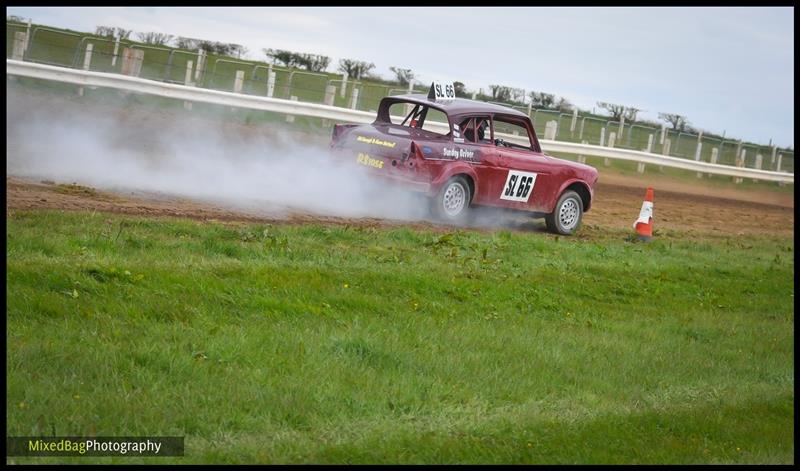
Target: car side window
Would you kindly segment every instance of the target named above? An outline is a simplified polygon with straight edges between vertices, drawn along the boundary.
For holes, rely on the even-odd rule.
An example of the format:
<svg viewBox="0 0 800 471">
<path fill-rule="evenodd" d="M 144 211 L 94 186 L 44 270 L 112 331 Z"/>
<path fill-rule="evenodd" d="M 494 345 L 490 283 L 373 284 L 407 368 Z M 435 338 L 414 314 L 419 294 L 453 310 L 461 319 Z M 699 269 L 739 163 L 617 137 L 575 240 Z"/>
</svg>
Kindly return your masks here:
<svg viewBox="0 0 800 471">
<path fill-rule="evenodd" d="M 509 117 L 495 116 L 494 121 L 494 134 L 495 144 L 499 146 L 528 150 L 534 150 L 533 146 L 533 142 L 524 121 Z"/>
<path fill-rule="evenodd" d="M 466 142 L 487 144 L 491 143 L 491 138 L 490 119 L 487 117 L 471 117 L 469 118 L 463 119 L 459 125 L 462 131 L 463 136 Z"/>
<path fill-rule="evenodd" d="M 388 109 L 388 116 L 391 123 L 400 126 L 419 129 L 442 136 L 449 136 L 451 132 L 447 115 L 440 110 L 424 105 L 406 102 L 395 102 L 390 105 Z"/>
<path fill-rule="evenodd" d="M 436 109 L 428 107 L 421 125 L 421 129 L 430 132 L 442 135 L 448 135 L 451 133 L 448 120 L 447 115 Z"/>
<path fill-rule="evenodd" d="M 474 118 L 468 118 L 461 120 L 458 124 L 465 142 L 470 143 L 476 142 L 475 132 L 474 127 Z"/>
<path fill-rule="evenodd" d="M 479 143 L 489 144 L 492 143 L 492 130 L 491 121 L 489 117 L 477 117 L 476 120 L 476 136 Z"/>
</svg>

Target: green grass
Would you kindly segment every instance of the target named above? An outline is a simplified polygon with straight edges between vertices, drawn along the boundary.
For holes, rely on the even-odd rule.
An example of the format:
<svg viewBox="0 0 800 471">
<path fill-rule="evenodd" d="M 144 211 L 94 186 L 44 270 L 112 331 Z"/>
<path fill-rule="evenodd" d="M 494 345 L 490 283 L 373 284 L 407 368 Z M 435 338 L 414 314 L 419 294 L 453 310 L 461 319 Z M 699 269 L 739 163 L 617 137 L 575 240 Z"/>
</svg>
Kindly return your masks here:
<svg viewBox="0 0 800 471">
<path fill-rule="evenodd" d="M 228 225 L 173 219 L 148 219 L 107 214 L 15 211 L 7 215 L 7 435 L 186 435 L 187 454 L 181 458 L 8 458 L 8 462 L 341 463 L 793 463 L 793 444 L 793 239 L 767 236 L 735 237 L 659 232 L 650 244 L 630 242 L 628 234 L 585 227 L 578 237 L 564 238 L 537 232 L 416 230 L 404 227 L 380 229 L 342 225 Z"/>
</svg>

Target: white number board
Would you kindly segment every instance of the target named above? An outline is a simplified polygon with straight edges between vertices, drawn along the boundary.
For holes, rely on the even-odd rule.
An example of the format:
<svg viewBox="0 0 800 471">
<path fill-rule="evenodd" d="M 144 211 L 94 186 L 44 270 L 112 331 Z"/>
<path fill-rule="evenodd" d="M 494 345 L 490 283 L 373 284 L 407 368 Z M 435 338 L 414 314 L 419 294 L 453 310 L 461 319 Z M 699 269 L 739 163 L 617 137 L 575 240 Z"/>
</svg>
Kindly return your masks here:
<svg viewBox="0 0 800 471">
<path fill-rule="evenodd" d="M 533 173 L 509 170 L 507 178 L 499 199 L 522 202 L 527 202 L 532 192 L 536 180 L 537 174 Z"/>
<path fill-rule="evenodd" d="M 441 101 L 452 100 L 456 98 L 455 91 L 453 83 L 433 82 L 428 96 L 436 101 Z"/>
</svg>

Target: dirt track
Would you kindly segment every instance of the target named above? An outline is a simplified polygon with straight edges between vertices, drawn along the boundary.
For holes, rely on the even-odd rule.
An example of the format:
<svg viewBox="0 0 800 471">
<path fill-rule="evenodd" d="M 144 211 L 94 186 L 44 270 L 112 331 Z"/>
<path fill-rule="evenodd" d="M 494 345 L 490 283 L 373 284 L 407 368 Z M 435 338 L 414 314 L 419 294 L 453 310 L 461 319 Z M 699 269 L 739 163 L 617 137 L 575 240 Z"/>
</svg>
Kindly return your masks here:
<svg viewBox="0 0 800 471">
<path fill-rule="evenodd" d="M 148 149 L 159 143 L 159 135 L 179 121 L 189 119 L 179 112 L 139 107 L 106 106 L 102 103 L 89 106 L 76 98 L 18 90 L 9 95 L 7 114 L 7 173 L 7 211 L 34 209 L 89 210 L 150 216 L 177 216 L 204 220 L 245 221 L 327 222 L 366 225 L 388 225 L 399 224 L 438 228 L 434 223 L 394 221 L 372 218 L 353 219 L 314 215 L 279 207 L 244 210 L 163 194 L 150 194 L 141 192 L 112 194 L 94 190 L 68 187 L 71 181 L 44 182 L 14 177 L 8 166 L 12 159 L 24 160 L 26 154 L 17 148 L 23 140 L 33 138 L 21 131 L 26 127 L 44 121 L 71 123 L 81 116 L 92 116 L 105 121 L 117 123 L 116 134 L 122 149 L 136 148 Z M 654 215 L 655 229 L 725 234 L 747 234 L 758 233 L 793 235 L 794 217 L 794 193 L 771 190 L 765 181 L 763 189 L 713 188 L 705 180 L 690 181 L 670 179 L 653 171 L 641 177 L 627 177 L 599 169 L 601 173 L 592 208 L 585 216 L 584 224 L 610 229 L 632 230 L 631 226 L 639 213 L 646 186 L 653 186 L 655 190 Z M 206 117 L 194 116 L 189 123 L 195 128 L 228 136 L 238 136 L 243 140 L 264 135 L 287 136 L 287 130 L 255 125 L 247 125 L 225 117 L 218 121 Z M 540 230 L 543 223 L 517 218 L 517 222 L 504 224 L 508 227 L 524 230 Z M 315 141 L 309 136 L 288 134 L 289 142 Z M 327 145 L 327 138 L 322 136 L 319 145 Z"/>
<path fill-rule="evenodd" d="M 238 221 L 246 222 L 285 221 L 290 223 L 323 222 L 368 225 L 391 225 L 408 223 L 370 218 L 352 219 L 286 212 L 248 211 L 166 195 L 142 194 L 113 194 L 88 188 L 47 181 L 41 182 L 12 177 L 6 177 L 7 212 L 16 210 L 49 209 L 73 211 L 86 210 L 152 216 L 183 217 L 202 220 Z M 794 220 L 793 201 L 787 197 L 783 205 L 676 192 L 656 187 L 654 204 L 655 228 L 725 234 L 745 234 L 762 233 L 792 235 Z M 612 229 L 629 229 L 637 216 L 642 202 L 643 188 L 617 183 L 600 183 L 596 190 L 596 201 L 586 216 L 583 224 Z M 435 227 L 434 223 L 413 223 L 414 226 Z M 525 227 L 535 227 L 526 223 Z"/>
<path fill-rule="evenodd" d="M 673 230 L 691 230 L 705 232 L 736 234 L 764 233 L 771 234 L 792 235 L 794 231 L 794 207 L 792 195 L 779 195 L 783 198 L 777 198 L 773 195 L 749 194 L 750 200 L 734 199 L 729 195 L 721 196 L 687 193 L 682 183 L 676 183 L 675 192 L 668 182 L 660 185 L 654 185 L 654 227 Z M 585 222 L 603 227 L 620 228 L 629 229 L 638 215 L 644 193 L 644 187 L 621 184 L 600 183 L 596 191 L 596 203 L 586 215 Z M 718 193 L 709 189 L 708 193 Z"/>
</svg>

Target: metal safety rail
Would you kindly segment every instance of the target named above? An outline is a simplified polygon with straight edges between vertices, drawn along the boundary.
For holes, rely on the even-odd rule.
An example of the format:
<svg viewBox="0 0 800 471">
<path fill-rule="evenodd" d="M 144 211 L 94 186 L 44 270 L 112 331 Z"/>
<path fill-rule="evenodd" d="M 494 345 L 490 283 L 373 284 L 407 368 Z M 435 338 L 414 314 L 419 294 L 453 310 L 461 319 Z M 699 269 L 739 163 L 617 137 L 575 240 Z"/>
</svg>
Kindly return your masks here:
<svg viewBox="0 0 800 471">
<path fill-rule="evenodd" d="M 63 82 L 83 86 L 105 87 L 182 100 L 207 103 L 259 110 L 277 113 L 327 119 L 341 122 L 372 123 L 376 113 L 319 104 L 302 102 L 270 97 L 263 97 L 187 86 L 150 80 L 118 74 L 89 71 L 7 59 L 7 75 L 11 75 Z M 640 151 L 543 139 L 539 141 L 546 152 L 571 154 L 632 161 L 711 174 L 788 183 L 794 183 L 793 173 L 771 171 L 708 163 Z M 519 136 L 499 134 L 496 135 L 509 141 L 526 144 Z M 447 125 L 436 123 L 443 128 Z"/>
</svg>

